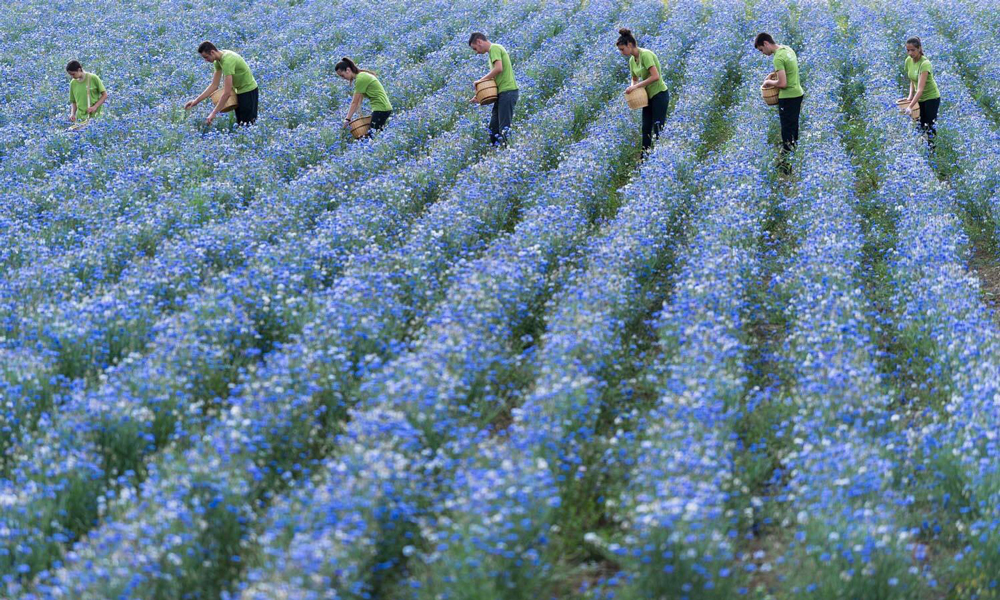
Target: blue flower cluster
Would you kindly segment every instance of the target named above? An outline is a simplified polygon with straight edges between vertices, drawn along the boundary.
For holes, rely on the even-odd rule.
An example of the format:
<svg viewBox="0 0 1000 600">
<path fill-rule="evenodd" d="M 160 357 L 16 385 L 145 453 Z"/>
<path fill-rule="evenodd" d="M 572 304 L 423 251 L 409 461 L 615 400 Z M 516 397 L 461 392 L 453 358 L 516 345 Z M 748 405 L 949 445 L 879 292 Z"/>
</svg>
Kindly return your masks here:
<svg viewBox="0 0 1000 600">
<path fill-rule="evenodd" d="M 632 0 L 402 1 L 239 0 L 212 7 L 186 0 L 95 0 L 84 5 L 20 0 L 0 13 L 0 298 L 0 596 L 25 600 L 136 598 L 301 599 L 730 598 L 734 596 L 839 598 L 996 597 L 1000 588 L 1000 326 L 986 307 L 969 256 L 994 247 L 1000 233 L 999 72 L 990 42 L 1000 19 L 986 0 L 898 4 L 812 0 Z M 223 117 L 209 127 L 180 108 L 211 76 L 195 49 L 204 36 L 247 57 L 261 88 L 261 118 L 254 127 L 235 129 Z M 796 48 L 807 96 L 791 174 L 779 172 L 776 114 L 760 100 L 757 82 L 770 68 L 749 41 L 763 29 Z M 639 117 L 621 98 L 628 74 L 613 31 L 625 25 L 659 55 L 672 103 L 653 153 L 639 156 Z M 483 110 L 466 101 L 488 65 L 465 42 L 478 29 L 509 50 L 521 91 L 508 147 L 489 147 Z M 920 34 L 943 95 L 936 152 L 892 105 L 904 88 L 902 40 Z M 379 73 L 397 110 L 375 138 L 356 142 L 337 126 L 351 91 L 331 71 L 341 55 Z M 111 94 L 103 115 L 78 132 L 66 132 L 64 63 L 74 57 L 103 78 Z"/>
</svg>

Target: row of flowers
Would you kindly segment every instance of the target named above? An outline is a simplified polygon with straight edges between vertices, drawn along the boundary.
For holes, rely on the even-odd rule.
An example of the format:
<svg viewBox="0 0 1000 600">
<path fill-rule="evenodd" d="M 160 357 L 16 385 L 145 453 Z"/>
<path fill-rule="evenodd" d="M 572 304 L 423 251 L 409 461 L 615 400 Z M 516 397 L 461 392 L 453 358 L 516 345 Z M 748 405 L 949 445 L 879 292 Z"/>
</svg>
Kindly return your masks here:
<svg viewBox="0 0 1000 600">
<path fill-rule="evenodd" d="M 169 586 L 222 586 L 233 577 L 239 552 L 231 553 L 257 505 L 245 496 L 261 502 L 287 479 L 309 470 L 310 456 L 322 455 L 352 393 L 344 387 L 370 367 L 368 353 L 398 353 L 406 332 L 444 290 L 449 268 L 458 256 L 472 257 L 483 250 L 481 239 L 495 236 L 500 228 L 520 217 L 511 211 L 513 201 L 536 184 L 535 174 L 553 165 L 561 147 L 573 137 L 574 123 L 582 123 L 618 89 L 614 82 L 602 82 L 595 76 L 613 65 L 605 46 L 580 56 L 576 48 L 594 46 L 599 32 L 607 30 L 614 12 L 607 5 L 593 5 L 578 16 L 578 28 L 565 33 L 565 44 L 551 43 L 546 48 L 556 63 L 578 60 L 571 79 L 545 111 L 530 117 L 508 151 L 496 154 L 461 174 L 454 186 L 416 222 L 398 247 L 371 245 L 345 259 L 348 268 L 328 291 L 312 297 L 303 332 L 268 358 L 267 365 L 250 374 L 227 403 L 231 407 L 209 428 L 201 442 L 183 455 L 168 453 L 155 463 L 136 501 L 122 501 L 91 539 L 74 550 L 80 557 L 95 554 L 104 558 L 95 562 L 111 566 L 127 554 L 135 564 L 148 559 L 161 567 L 156 573 L 87 568 L 87 559 L 58 575 L 60 583 L 96 597 L 129 587 L 130 583 L 160 581 Z M 195 532 L 185 531 L 184 520 L 200 512 L 204 489 L 219 495 L 221 508 Z M 150 537 L 123 544 L 129 532 L 139 529 Z M 645 15 L 660 8 L 656 3 L 644 3 Z M 51 595 L 61 587 L 40 586 Z M 172 553 L 181 559 L 175 564 L 168 561 Z M 425 292 L 416 286 L 433 285 Z"/>
<path fill-rule="evenodd" d="M 890 425 L 901 418 L 880 372 L 869 299 L 862 292 L 864 236 L 854 191 L 855 173 L 841 139 L 847 115 L 826 108 L 844 105 L 842 71 L 845 62 L 852 60 L 838 36 L 837 22 L 826 3 L 814 2 L 805 4 L 798 20 L 804 50 L 803 71 L 808 87 L 800 176 L 795 185 L 796 193 L 783 203 L 787 215 L 786 234 L 796 244 L 793 252 L 782 262 L 783 271 L 774 288 L 787 324 L 779 357 L 785 381 L 779 391 L 765 399 L 773 447 L 757 450 L 772 453 L 778 467 L 763 499 L 755 508 L 763 529 L 763 552 L 752 560 L 759 569 L 772 572 L 776 596 L 784 597 L 799 594 L 825 598 L 911 598 L 918 584 L 910 570 L 917 544 L 906 526 L 907 495 L 894 488 L 895 456 L 885 449 L 901 442 Z M 884 112 L 883 89 L 873 86 L 853 102 L 864 118 Z M 863 71 L 853 76 L 867 82 L 870 76 Z"/>
<path fill-rule="evenodd" d="M 565 478 L 561 462 L 545 460 L 559 450 L 558 419 L 536 419 L 539 403 L 565 400 L 554 395 L 530 393 L 524 401 L 536 409 L 514 410 L 513 430 L 497 435 L 495 429 L 506 420 L 505 411 L 521 402 L 517 373 L 525 361 L 545 363 L 559 357 L 547 356 L 549 333 L 542 338 L 540 355 L 520 350 L 519 329 L 533 302 L 554 280 L 536 275 L 526 281 L 521 276 L 553 268 L 538 259 L 537 250 L 529 246 L 508 266 L 491 250 L 483 261 L 471 263 L 469 274 L 460 277 L 413 350 L 388 365 L 361 389 L 369 409 L 355 413 L 346 437 L 355 452 L 331 461 L 321 485 L 305 487 L 270 511 L 272 525 L 262 538 L 272 550 L 268 568 L 250 572 L 246 598 L 319 596 L 330 586 L 349 593 L 359 578 L 374 586 L 387 548 L 410 567 L 403 585 L 419 597 L 500 597 L 550 591 L 561 566 L 555 549 L 568 547 L 551 541 L 561 535 L 555 513 L 565 505 L 557 480 Z M 693 156 L 699 134 L 695 123 L 687 142 L 666 143 L 645 163 L 635 185 L 627 187 L 624 223 L 641 218 L 643 199 L 652 207 L 664 181 L 654 175 L 668 172 L 675 148 Z M 712 20 L 687 59 L 702 65 L 701 57 L 726 55 L 740 42 L 733 5 L 717 3 Z M 683 47 L 682 24 L 694 21 L 701 9 L 694 3 L 676 5 L 667 29 L 682 42 L 673 46 L 679 54 Z M 574 146 L 581 154 L 580 170 L 585 174 L 596 151 L 612 156 L 621 140 L 605 146 L 604 134 Z M 708 77 L 683 88 L 704 99 L 722 84 L 726 65 L 721 64 Z M 687 118 L 708 119 L 694 111 L 695 101 L 686 99 L 670 121 L 675 127 Z M 393 474 L 357 468 L 372 456 L 392 461 Z M 529 243 L 535 230 L 527 219 L 511 238 Z M 601 237 L 605 244 L 617 238 L 616 219 Z M 578 280 L 557 296 L 556 305 L 574 300 L 570 291 Z M 587 212 L 578 206 L 576 220 L 582 222 Z M 584 194 L 576 187 L 569 187 L 570 198 Z M 592 178 L 575 173 L 566 182 Z M 583 261 L 596 246 L 587 244 Z M 556 234 L 566 229 L 547 224 Z M 544 253 L 548 233 L 540 244 Z"/>
<path fill-rule="evenodd" d="M 313 305 L 302 295 L 304 275 L 314 262 L 283 263 L 296 250 L 288 243 L 283 252 L 258 261 L 252 270 L 236 271 L 218 286 L 199 294 L 186 309 L 155 326 L 149 355 L 126 358 L 122 364 L 102 374 L 96 391 L 78 389 L 50 416 L 54 423 L 44 422 L 36 438 L 16 439 L 18 447 L 5 486 L 16 500 L 4 512 L 10 516 L 10 541 L 19 551 L 9 557 L 11 570 L 43 566 L 51 557 L 42 548 L 55 551 L 57 544 L 91 522 L 105 485 L 123 475 L 122 485 L 134 484 L 136 474 L 126 471 L 141 469 L 144 456 L 178 436 L 182 441 L 189 427 L 200 429 L 229 394 L 243 366 L 255 364 L 259 353 L 270 348 L 261 345 L 262 335 L 275 336 L 275 329 L 295 330 Z M 418 164 L 425 167 L 423 179 L 431 184 L 438 174 L 457 173 L 460 160 L 481 134 L 470 122 L 461 133 L 445 135 Z M 339 238 L 360 249 L 370 242 L 392 239 L 376 227 L 395 223 L 390 217 L 372 222 L 373 228 L 366 233 L 362 225 L 375 213 L 372 209 L 353 213 L 357 238 L 347 219 L 329 222 L 329 227 L 344 227 Z M 47 512 L 68 504 L 83 510 L 84 522 L 68 523 Z M 546 58 L 564 61 L 571 56 L 574 44 L 552 46 L 557 53 Z M 411 196 L 389 196 L 396 203 L 395 218 L 400 218 L 404 200 L 417 201 L 419 188 Z M 552 29 L 527 27 L 524 34 L 543 39 Z M 312 244 L 308 248 L 331 253 L 332 240 Z M 81 465 L 91 465 L 93 477 L 87 476 Z M 473 177 L 465 178 L 466 185 L 474 185 Z M 382 210 L 393 216 L 392 205 Z M 31 513 L 17 507 L 33 506 Z M 86 485 L 68 485 L 81 479 Z"/>
<path fill-rule="evenodd" d="M 892 299 L 898 346 L 904 350 L 920 392 L 913 395 L 900 431 L 905 441 L 890 448 L 901 471 L 897 475 L 920 501 L 913 510 L 927 516 L 918 532 L 943 552 L 956 548 L 954 564 L 936 564 L 942 577 L 950 579 L 957 593 L 975 598 L 997 586 L 998 551 L 996 525 L 999 506 L 995 483 L 997 469 L 995 435 L 1000 378 L 997 361 L 998 330 L 979 298 L 980 281 L 966 269 L 968 239 L 955 212 L 957 200 L 952 189 L 940 183 L 919 149 L 908 126 L 884 112 L 871 111 L 867 116 L 881 134 L 886 160 L 879 168 L 880 186 L 874 201 L 895 212 L 898 240 L 891 266 L 894 291 Z M 927 31 L 934 40 L 934 26 L 923 9 L 910 13 L 883 6 L 881 12 L 854 10 L 850 23 L 859 33 L 859 52 L 869 61 L 867 85 L 873 98 L 887 98 L 897 91 L 898 53 L 886 34 L 885 22 L 898 22 Z M 956 130 L 973 135 L 967 115 L 976 110 L 960 80 L 947 74 L 955 69 L 946 52 L 937 59 L 954 112 Z M 945 111 L 940 122 L 942 130 L 954 124 Z"/>
</svg>

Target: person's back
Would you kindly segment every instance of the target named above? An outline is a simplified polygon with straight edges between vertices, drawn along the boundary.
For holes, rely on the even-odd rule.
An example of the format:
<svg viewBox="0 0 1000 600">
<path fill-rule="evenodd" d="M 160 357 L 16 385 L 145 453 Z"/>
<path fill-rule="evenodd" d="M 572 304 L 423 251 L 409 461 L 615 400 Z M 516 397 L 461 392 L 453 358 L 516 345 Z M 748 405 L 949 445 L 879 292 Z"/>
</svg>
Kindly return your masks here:
<svg viewBox="0 0 1000 600">
<path fill-rule="evenodd" d="M 249 67 L 244 59 L 236 52 L 229 50 L 221 50 L 221 58 L 214 63 L 215 71 L 221 71 L 223 76 L 230 75 L 233 77 L 233 86 L 234 90 L 237 95 L 242 94 L 258 88 L 257 83 Z"/>
<path fill-rule="evenodd" d="M 775 51 L 773 62 L 775 71 L 785 70 L 786 76 L 786 87 L 779 91 L 779 98 L 796 98 L 804 95 L 804 91 L 801 86 L 797 56 L 793 49 L 788 46 L 782 45 Z"/>
</svg>

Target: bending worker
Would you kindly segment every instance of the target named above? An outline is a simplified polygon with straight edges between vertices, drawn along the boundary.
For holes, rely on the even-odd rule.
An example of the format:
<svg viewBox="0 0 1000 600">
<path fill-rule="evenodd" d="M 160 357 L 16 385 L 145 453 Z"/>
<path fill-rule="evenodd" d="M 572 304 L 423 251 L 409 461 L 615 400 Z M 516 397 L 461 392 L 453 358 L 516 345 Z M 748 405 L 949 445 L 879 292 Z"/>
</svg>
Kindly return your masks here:
<svg viewBox="0 0 1000 600">
<path fill-rule="evenodd" d="M 206 41 L 199 45 L 198 52 L 205 61 L 214 64 L 214 73 L 212 81 L 197 98 L 186 103 L 184 109 L 191 109 L 210 96 L 218 89 L 220 81 L 223 85 L 223 93 L 220 99 L 206 120 L 206 124 L 211 124 L 220 111 L 227 103 L 231 95 L 235 94 L 237 102 L 235 113 L 237 125 L 250 125 L 256 121 L 258 114 L 258 85 L 244 59 L 238 53 L 228 50 L 219 50 L 213 43 Z"/>
<path fill-rule="evenodd" d="M 492 115 L 489 127 L 490 131 L 491 143 L 495 145 L 506 143 L 507 132 L 511 126 L 514 111 L 519 95 L 518 87 L 515 78 L 509 55 L 506 49 L 499 44 L 491 43 L 483 33 L 477 32 L 470 36 L 468 44 L 476 54 L 488 54 L 491 70 L 481 78 L 476 80 L 475 84 L 492 79 L 496 82 L 498 90 L 498 97 L 492 108 Z M 476 102 L 475 95 L 471 101 Z"/>
</svg>

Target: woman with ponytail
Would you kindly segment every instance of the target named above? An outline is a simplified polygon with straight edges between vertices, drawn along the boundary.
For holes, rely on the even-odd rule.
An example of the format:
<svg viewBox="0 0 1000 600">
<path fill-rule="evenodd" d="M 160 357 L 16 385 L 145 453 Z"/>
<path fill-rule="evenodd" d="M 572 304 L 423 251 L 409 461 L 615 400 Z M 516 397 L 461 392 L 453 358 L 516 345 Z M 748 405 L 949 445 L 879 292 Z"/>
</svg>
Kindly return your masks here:
<svg viewBox="0 0 1000 600">
<path fill-rule="evenodd" d="M 935 148 L 936 123 L 940 106 L 940 93 L 934 78 L 930 60 L 923 54 L 922 43 L 919 37 L 911 37 L 905 41 L 907 56 L 904 62 L 904 69 L 910 82 L 908 96 L 898 102 L 908 114 L 919 107 L 920 126 L 927 138 L 928 144 L 931 149 Z"/>
<path fill-rule="evenodd" d="M 392 107 L 384 88 L 372 71 L 361 69 L 349 58 L 343 57 L 335 66 L 335 72 L 342 78 L 353 83 L 354 95 L 344 122 L 344 128 L 349 127 L 351 121 L 354 114 L 359 112 L 363 98 L 368 98 L 372 112 L 372 121 L 367 137 L 371 136 L 373 132 L 380 130 L 385 124 L 392 112 Z"/>
<path fill-rule="evenodd" d="M 629 68 L 631 76 L 631 84 L 624 93 L 629 94 L 640 88 L 645 88 L 648 96 L 648 105 L 642 109 L 642 147 L 644 155 L 649 151 L 655 137 L 658 136 L 665 120 L 669 104 L 669 93 L 662 78 L 660 63 L 655 53 L 650 50 L 639 47 L 635 38 L 629 29 L 621 28 L 616 45 L 621 54 L 629 58 Z"/>
</svg>

